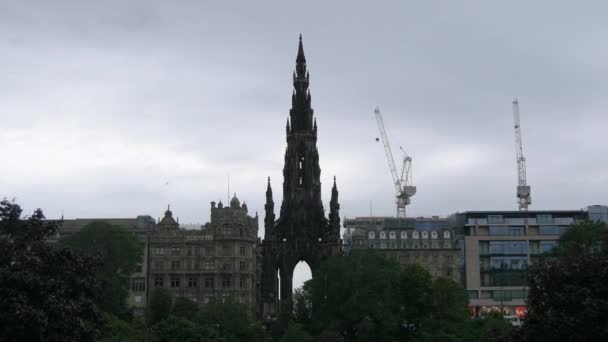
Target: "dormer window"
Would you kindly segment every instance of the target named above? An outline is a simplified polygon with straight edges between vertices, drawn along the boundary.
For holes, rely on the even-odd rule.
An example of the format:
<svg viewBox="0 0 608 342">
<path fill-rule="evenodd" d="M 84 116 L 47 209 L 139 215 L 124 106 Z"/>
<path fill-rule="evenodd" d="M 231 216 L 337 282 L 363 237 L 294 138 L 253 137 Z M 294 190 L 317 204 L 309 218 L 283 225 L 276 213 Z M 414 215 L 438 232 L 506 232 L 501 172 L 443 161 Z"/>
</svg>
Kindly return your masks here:
<svg viewBox="0 0 608 342">
<path fill-rule="evenodd" d="M 401 239 L 407 239 L 407 232 L 405 231 L 401 231 L 400 235 Z"/>
<path fill-rule="evenodd" d="M 412 237 L 415 239 L 418 239 L 419 237 L 419 232 L 415 231 L 412 233 Z"/>
<path fill-rule="evenodd" d="M 380 239 L 386 239 L 386 234 L 383 230 L 381 233 L 380 231 Z"/>
<path fill-rule="evenodd" d="M 396 239 L 396 233 L 394 232 L 390 232 L 389 234 L 389 238 L 392 239 Z"/>
<path fill-rule="evenodd" d="M 437 239 L 438 237 L 438 235 L 436 231 L 432 231 L 431 234 L 431 238 L 433 239 Z"/>
<path fill-rule="evenodd" d="M 422 238 L 424 239 L 428 239 L 428 232 L 424 231 L 423 233 L 422 231 Z"/>
<path fill-rule="evenodd" d="M 449 239 L 450 237 L 450 232 L 448 231 L 444 231 L 443 234 L 443 238 L 445 239 Z"/>
<path fill-rule="evenodd" d="M 368 235 L 369 237 L 369 239 L 375 239 L 375 233 L 374 231 L 370 231 Z"/>
</svg>

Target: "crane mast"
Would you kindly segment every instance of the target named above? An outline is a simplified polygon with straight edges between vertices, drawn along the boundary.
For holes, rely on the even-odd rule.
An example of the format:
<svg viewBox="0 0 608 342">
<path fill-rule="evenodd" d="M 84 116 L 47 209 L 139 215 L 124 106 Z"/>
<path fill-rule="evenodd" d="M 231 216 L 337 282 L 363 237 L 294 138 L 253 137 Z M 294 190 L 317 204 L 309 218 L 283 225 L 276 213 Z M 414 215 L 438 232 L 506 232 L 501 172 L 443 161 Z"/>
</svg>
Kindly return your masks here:
<svg viewBox="0 0 608 342">
<path fill-rule="evenodd" d="M 375 108 L 374 112 L 384 147 L 387 160 L 392 177 L 395 190 L 397 213 L 397 217 L 406 218 L 406 205 L 411 203 L 411 198 L 416 192 L 416 187 L 411 185 L 412 178 L 411 157 L 407 155 L 404 150 L 400 148 L 404 154 L 404 158 L 400 176 L 397 172 L 397 169 L 395 164 L 383 121 L 379 108 Z"/>
<path fill-rule="evenodd" d="M 518 175 L 518 182 L 516 194 L 518 201 L 520 211 L 527 211 L 528 207 L 531 203 L 531 188 L 527 185 L 526 178 L 526 161 L 523 155 L 523 151 L 521 133 L 520 119 L 518 99 L 516 98 L 512 101 L 513 109 L 514 128 L 515 136 L 516 151 Z"/>
</svg>

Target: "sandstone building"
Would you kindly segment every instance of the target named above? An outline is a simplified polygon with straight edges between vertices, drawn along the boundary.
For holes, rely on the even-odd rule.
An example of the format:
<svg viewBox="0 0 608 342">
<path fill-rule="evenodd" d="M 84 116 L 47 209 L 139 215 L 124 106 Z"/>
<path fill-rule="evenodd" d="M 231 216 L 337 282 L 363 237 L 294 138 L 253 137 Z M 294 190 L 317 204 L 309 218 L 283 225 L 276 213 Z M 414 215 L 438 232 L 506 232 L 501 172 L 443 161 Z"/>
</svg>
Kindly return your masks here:
<svg viewBox="0 0 608 342">
<path fill-rule="evenodd" d="M 184 297 L 201 304 L 207 303 L 212 299 L 220 299 L 230 296 L 251 308 L 254 314 L 256 306 L 256 287 L 258 217 L 249 216 L 246 204 L 240 204 L 236 194 L 225 208 L 222 203 L 211 202 L 211 221 L 199 229 L 181 229 L 173 217 L 171 210 L 167 209 L 165 215 L 154 230 L 148 234 L 146 250 L 147 258 L 147 299 L 155 288 L 166 288 L 176 297 Z"/>
</svg>

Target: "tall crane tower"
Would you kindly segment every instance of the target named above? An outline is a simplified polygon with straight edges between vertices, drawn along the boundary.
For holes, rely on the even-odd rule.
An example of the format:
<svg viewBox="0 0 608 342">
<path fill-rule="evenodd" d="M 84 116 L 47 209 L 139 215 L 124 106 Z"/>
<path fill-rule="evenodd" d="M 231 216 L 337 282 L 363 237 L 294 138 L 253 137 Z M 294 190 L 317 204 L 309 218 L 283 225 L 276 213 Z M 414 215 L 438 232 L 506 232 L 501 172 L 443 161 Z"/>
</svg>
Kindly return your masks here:
<svg viewBox="0 0 608 342">
<path fill-rule="evenodd" d="M 397 171 L 383 121 L 379 108 L 376 108 L 374 111 L 381 137 L 383 142 L 387 160 L 392 177 L 395 189 L 395 193 L 397 212 L 397 217 L 402 218 L 406 218 L 406 205 L 411 204 L 411 198 L 416 192 L 416 187 L 412 185 L 412 158 L 406 153 L 402 147 L 399 148 L 403 152 L 404 156 L 400 175 Z M 376 138 L 377 142 L 380 139 Z"/>
<path fill-rule="evenodd" d="M 517 197 L 520 211 L 527 211 L 528 207 L 531 203 L 531 188 L 526 182 L 526 161 L 523 155 L 519 108 L 518 99 L 514 98 L 512 103 L 513 109 L 514 129 L 515 135 L 516 151 L 518 174 Z"/>
</svg>

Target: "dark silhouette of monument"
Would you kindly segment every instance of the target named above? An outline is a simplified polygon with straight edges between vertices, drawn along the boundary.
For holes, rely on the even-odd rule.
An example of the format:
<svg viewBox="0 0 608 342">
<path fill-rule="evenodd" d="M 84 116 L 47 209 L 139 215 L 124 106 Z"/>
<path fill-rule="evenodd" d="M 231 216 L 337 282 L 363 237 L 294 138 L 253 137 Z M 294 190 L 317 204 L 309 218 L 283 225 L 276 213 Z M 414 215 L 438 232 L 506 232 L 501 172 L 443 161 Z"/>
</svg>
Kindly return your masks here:
<svg viewBox="0 0 608 342">
<path fill-rule="evenodd" d="M 269 177 L 266 194 L 265 217 L 265 233 L 262 249 L 263 256 L 262 289 L 263 312 L 265 316 L 276 314 L 280 288 L 280 302 L 291 307 L 293 269 L 301 261 L 305 261 L 309 266 L 314 277 L 322 259 L 331 256 L 340 254 L 340 225 L 338 195 L 335 179 L 333 184 L 329 217 L 325 218 L 325 212 L 321 198 L 321 190 L 319 156 L 316 145 L 317 137 L 317 126 L 311 106 L 311 95 L 309 89 L 309 75 L 307 71 L 301 35 L 293 78 L 293 86 L 292 105 L 286 127 L 286 136 L 287 144 L 283 174 L 283 198 L 279 217 L 275 222 L 274 205 Z M 277 269 L 280 275 L 280 285 L 277 275 Z"/>
</svg>

